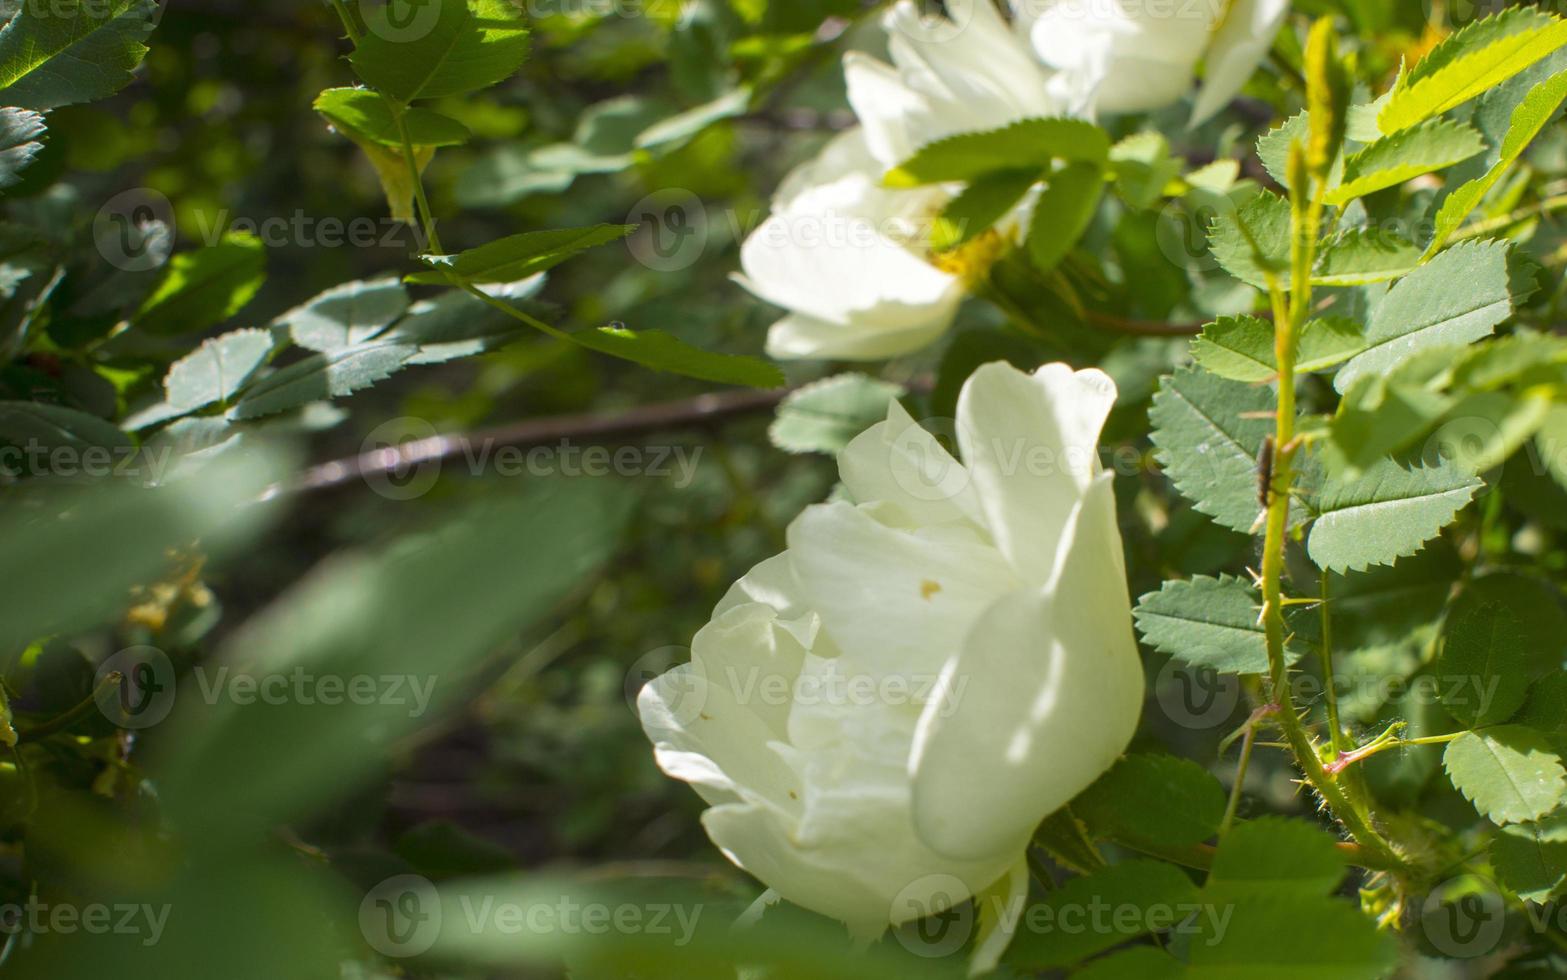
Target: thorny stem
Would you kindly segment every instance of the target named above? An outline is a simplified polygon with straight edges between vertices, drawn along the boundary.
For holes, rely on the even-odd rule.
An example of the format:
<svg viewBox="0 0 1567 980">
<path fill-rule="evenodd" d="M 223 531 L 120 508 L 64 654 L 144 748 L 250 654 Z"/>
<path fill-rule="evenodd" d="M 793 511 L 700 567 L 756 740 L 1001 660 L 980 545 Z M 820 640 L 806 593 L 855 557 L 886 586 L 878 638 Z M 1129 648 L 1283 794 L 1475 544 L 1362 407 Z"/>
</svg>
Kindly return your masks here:
<svg viewBox="0 0 1567 980">
<path fill-rule="evenodd" d="M 1266 495 L 1265 536 L 1260 577 L 1263 596 L 1262 618 L 1266 637 L 1273 701 L 1280 707 L 1276 720 L 1300 770 L 1331 812 L 1371 856 L 1396 868 L 1404 867 L 1400 857 L 1354 805 L 1345 790 L 1325 769 L 1317 747 L 1305 728 L 1292 698 L 1286 655 L 1285 599 L 1282 586 L 1296 454 L 1300 448 L 1296 430 L 1296 373 L 1300 332 L 1311 310 L 1311 276 L 1324 209 L 1325 181 L 1308 179 L 1303 166 L 1298 169 L 1292 196 L 1291 278 L 1287 305 L 1276 277 L 1270 277 L 1270 293 L 1275 311 L 1275 358 L 1279 371 L 1272 476 Z M 1305 185 L 1312 187 L 1307 201 Z"/>
</svg>

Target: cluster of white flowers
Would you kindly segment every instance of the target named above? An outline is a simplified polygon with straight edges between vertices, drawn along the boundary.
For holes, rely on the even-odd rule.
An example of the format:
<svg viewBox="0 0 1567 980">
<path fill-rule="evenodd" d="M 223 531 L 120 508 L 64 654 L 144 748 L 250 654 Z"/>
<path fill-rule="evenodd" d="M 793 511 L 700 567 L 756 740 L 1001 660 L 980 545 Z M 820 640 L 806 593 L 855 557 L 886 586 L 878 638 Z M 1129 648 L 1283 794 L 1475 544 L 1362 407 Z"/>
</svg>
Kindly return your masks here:
<svg viewBox="0 0 1567 980">
<path fill-rule="evenodd" d="M 755 295 L 788 311 L 769 331 L 768 352 L 775 357 L 874 360 L 911 352 L 933 342 L 949 327 L 968 288 L 1020 226 L 1017 210 L 960 254 L 933 255 L 923 230 L 961 188 L 941 185 L 900 191 L 882 186 L 883 175 L 927 144 L 951 135 L 995 129 L 1029 118 L 1064 116 L 1083 118 L 1156 109 L 1176 102 L 1188 92 L 1200 60 L 1207 78 L 1193 109 L 1194 124 L 1220 110 L 1244 84 L 1263 57 L 1287 10 L 1289 0 L 1010 0 L 1010 19 L 989 0 L 948 0 L 949 21 L 922 17 L 911 0 L 899 0 L 883 18 L 892 64 L 855 51 L 844 58 L 848 97 L 860 124 L 831 141 L 819 157 L 791 173 L 776 195 L 771 216 L 743 244 L 741 283 Z"/>
<path fill-rule="evenodd" d="M 1137 727 L 1145 684 L 1134 636 L 1111 480 L 1098 463 L 1098 438 L 1117 391 L 1103 372 L 1050 364 L 1031 375 L 999 362 L 974 371 L 960 393 L 956 422 L 961 464 L 894 401 L 886 419 L 848 444 L 838 462 L 846 499 L 810 507 L 790 525 L 787 551 L 759 565 L 731 589 L 692 644 L 692 660 L 647 684 L 638 700 L 642 721 L 663 771 L 692 785 L 710 805 L 702 823 L 723 854 L 769 886 L 770 894 L 844 921 L 861 939 L 986 890 L 1007 894 L 1006 915 L 1020 913 L 1028 882 L 1024 853 L 1039 822 L 1087 787 L 1123 753 Z M 932 140 L 1038 117 L 1141 111 L 1182 99 L 1203 59 L 1208 82 L 1194 105 L 1197 120 L 1225 105 L 1252 72 L 1284 15 L 1287 0 L 1011 0 L 1010 17 L 987 0 L 948 0 L 949 20 L 929 20 L 901 0 L 884 17 L 892 63 L 853 53 L 845 61 L 849 98 L 860 122 L 785 181 L 771 216 L 743 246 L 744 284 L 788 312 L 769 335 L 773 356 L 878 359 L 920 348 L 946 331 L 971 281 L 1003 250 L 1023 217 L 1016 212 L 954 254 L 933 255 L 925 227 L 961 187 L 888 188 L 882 177 Z M 993 966 L 1012 929 L 1005 920 L 975 951 L 975 968 Z M 918 696 L 807 697 L 838 688 L 876 692 L 918 690 Z M 1077 463 L 1018 467 L 1031 457 Z M 789 690 L 791 697 L 757 697 L 758 690 Z"/>
</svg>

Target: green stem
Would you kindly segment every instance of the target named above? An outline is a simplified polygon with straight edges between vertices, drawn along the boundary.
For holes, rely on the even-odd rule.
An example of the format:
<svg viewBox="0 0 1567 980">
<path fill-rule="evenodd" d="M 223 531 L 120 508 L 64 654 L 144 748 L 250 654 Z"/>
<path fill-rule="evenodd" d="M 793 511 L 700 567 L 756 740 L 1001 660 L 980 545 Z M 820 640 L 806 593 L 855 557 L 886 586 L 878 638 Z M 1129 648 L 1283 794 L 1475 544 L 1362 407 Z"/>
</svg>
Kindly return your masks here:
<svg viewBox="0 0 1567 980">
<path fill-rule="evenodd" d="M 1335 754 L 1346 751 L 1348 744 L 1341 726 L 1334 671 L 1330 601 L 1330 575 L 1325 569 L 1320 576 L 1319 595 L 1321 602 L 1321 657 L 1324 685 L 1324 704 L 1330 731 L 1330 741 Z"/>
<path fill-rule="evenodd" d="M 1348 797 L 1343 787 L 1326 771 L 1316 745 L 1304 727 L 1293 700 L 1289 682 L 1282 584 L 1294 477 L 1294 460 L 1299 448 L 1296 438 L 1296 374 L 1300 331 L 1310 313 L 1311 277 L 1324 208 L 1325 180 L 1307 180 L 1304 165 L 1293 169 L 1296 176 L 1292 198 L 1291 277 L 1287 315 L 1275 319 L 1275 356 L 1279 371 L 1272 480 L 1268 488 L 1261 574 L 1263 618 L 1270 669 L 1271 695 L 1279 709 L 1277 721 L 1298 766 L 1332 813 L 1373 858 L 1400 868 L 1403 862 Z M 1269 284 L 1276 311 L 1283 305 L 1277 284 Z M 1310 200 L 1306 200 L 1305 185 L 1311 185 Z"/>
<path fill-rule="evenodd" d="M 349 39 L 357 46 L 360 40 L 360 35 L 352 14 L 344 0 L 329 0 L 342 23 Z"/>
<path fill-rule="evenodd" d="M 1217 835 L 1222 839 L 1228 833 L 1232 826 L 1238 810 L 1238 806 L 1243 793 L 1255 740 L 1256 725 L 1249 724 L 1243 738 L 1241 751 L 1234 782 L 1224 816 Z"/>
<path fill-rule="evenodd" d="M 426 249 L 440 255 L 443 251 L 437 231 L 434 215 L 425 191 L 411 136 L 406 121 L 405 107 L 383 95 L 385 101 L 393 113 L 401 142 L 404 159 L 411 179 L 426 239 Z"/>
<path fill-rule="evenodd" d="M 118 686 L 123 677 L 117 671 L 107 674 L 97 688 L 83 700 L 65 712 L 36 726 L 18 730 L 17 735 L 21 741 L 35 740 L 69 729 L 84 718 L 92 716 L 98 709 L 100 696 Z"/>
</svg>

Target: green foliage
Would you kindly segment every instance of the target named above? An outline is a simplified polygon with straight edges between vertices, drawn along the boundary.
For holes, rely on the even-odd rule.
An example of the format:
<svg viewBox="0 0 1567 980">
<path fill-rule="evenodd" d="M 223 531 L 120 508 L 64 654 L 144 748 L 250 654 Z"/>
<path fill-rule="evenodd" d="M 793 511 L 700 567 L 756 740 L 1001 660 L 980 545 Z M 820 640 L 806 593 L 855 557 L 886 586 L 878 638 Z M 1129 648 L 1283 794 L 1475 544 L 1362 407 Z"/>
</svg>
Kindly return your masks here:
<svg viewBox="0 0 1567 980">
<path fill-rule="evenodd" d="M 1387 372 L 1421 351 L 1440 345 L 1466 343 L 1488 335 L 1513 313 L 1505 244 L 1490 242 L 1457 244 L 1396 283 L 1374 309 L 1366 329 L 1366 349 L 1342 368 L 1335 377 L 1335 388 L 1344 393 L 1361 377 Z"/>
<path fill-rule="evenodd" d="M 263 243 L 251 234 L 235 233 L 208 247 L 174 256 L 163 279 L 143 303 L 135 318 L 137 327 L 150 333 L 169 335 L 192 333 L 222 322 L 238 313 L 255 295 L 264 281 L 266 257 Z"/>
<path fill-rule="evenodd" d="M 409 108 L 399 116 L 387 102 L 373 91 L 361 88 L 336 88 L 323 91 L 316 99 L 313 107 L 335 127 L 346 134 L 387 147 L 402 148 L 402 133 L 399 123 L 406 128 L 413 146 L 451 146 L 465 144 L 471 137 L 469 130 L 459 121 L 436 111 L 420 107 Z"/>
<path fill-rule="evenodd" d="M 1525 9 L 1509 9 L 1494 17 L 1479 20 L 1445 39 L 1410 70 L 1401 74 L 1391 95 L 1377 117 L 1382 130 L 1388 133 L 1400 131 L 1469 101 L 1567 44 L 1567 23 L 1547 14 Z"/>
<path fill-rule="evenodd" d="M 856 436 L 871 426 L 886 419 L 889 403 L 905 393 L 902 387 L 858 374 L 844 374 L 818 381 L 792 392 L 780 405 L 768 432 L 772 444 L 787 452 L 837 454 Z"/>
<path fill-rule="evenodd" d="M 1071 965 L 1144 933 L 1149 922 L 1158 922 L 1160 910 L 1168 910 L 1166 920 L 1174 920 L 1176 908 L 1192 905 L 1198 897 L 1198 890 L 1185 873 L 1168 864 L 1142 859 L 1124 862 L 1072 880 L 1047 895 L 1039 907 L 1053 911 L 1052 921 L 1062 923 L 1061 927 L 1047 931 L 1026 931 L 1014 942 L 1005 960 L 1020 970 L 1038 970 Z M 1135 917 L 1120 912 L 1108 929 L 1070 929 L 1071 911 L 1063 919 L 1062 910 L 1080 910 L 1092 907 L 1139 910 Z M 1166 921 L 1165 927 L 1176 925 L 1174 921 Z"/>
<path fill-rule="evenodd" d="M 1093 834 L 1125 842 L 1134 847 L 1186 846 L 1204 841 L 1216 832 L 1225 811 L 1225 793 L 1217 780 L 1196 763 L 1175 756 L 1155 754 L 1129 754 L 1073 801 L 1072 808 Z"/>
<path fill-rule="evenodd" d="M 1517 161 L 1555 115 L 1567 95 L 1567 72 L 1561 72 L 1531 90 L 1513 111 L 1505 136 L 1501 142 L 1497 160 L 1483 176 L 1468 181 L 1458 187 L 1444 199 L 1435 219 L 1434 235 L 1427 253 L 1428 257 L 1445 245 L 1469 215 Z"/>
<path fill-rule="evenodd" d="M 1090 123 L 1076 119 L 1039 118 L 1020 121 L 1002 129 L 953 136 L 930 144 L 886 174 L 885 181 L 891 187 L 908 187 L 953 181 L 967 181 L 1003 170 L 1029 170 L 1039 173 L 1046 171 L 1053 161 L 1080 162 L 1102 167 L 1108 160 L 1110 143 L 1104 131 Z"/>
<path fill-rule="evenodd" d="M 159 9 L 155 0 L 106 0 L 100 3 L 74 3 L 54 6 L 35 3 L 18 3 L 10 20 L 0 30 L 0 103 L 35 110 L 45 110 L 106 98 L 128 84 L 148 50 L 144 43 L 150 32 Z"/>
<path fill-rule="evenodd" d="M 1103 170 L 1098 164 L 1074 163 L 1054 172 L 1047 178 L 1045 188 L 1037 200 L 1026 241 L 1027 248 L 1036 268 L 1042 271 L 1054 269 L 1073 247 L 1094 217 L 1104 188 Z"/>
<path fill-rule="evenodd" d="M 1383 460 L 1356 477 L 1329 476 L 1310 498 L 1315 517 L 1308 541 L 1308 553 L 1319 567 L 1333 571 L 1359 570 L 1371 565 L 1385 565 L 1415 552 L 1447 525 L 1480 488 L 1480 480 L 1444 460 L 1436 465 L 1417 465 L 1407 468 L 1391 460 Z"/>
<path fill-rule="evenodd" d="M 1015 207 L 1040 178 L 1033 169 L 995 171 L 973 181 L 946 206 L 932 231 L 931 244 L 935 250 L 947 250 L 967 243 L 985 232 Z"/>
<path fill-rule="evenodd" d="M 1227 272 L 1247 284 L 1265 289 L 1270 275 L 1286 286 L 1288 282 L 1290 208 L 1288 202 L 1270 192 L 1262 192 L 1233 212 L 1217 216 L 1209 230 L 1209 247 L 1213 256 Z"/>
<path fill-rule="evenodd" d="M 572 228 L 520 233 L 453 255 L 423 255 L 420 260 L 435 271 L 411 275 L 408 282 L 443 285 L 453 282 L 480 283 L 500 283 L 513 282 L 553 267 L 583 251 L 621 239 L 636 230 L 636 226 L 603 224 L 585 228 Z"/>
<path fill-rule="evenodd" d="M 1454 786 L 1488 819 L 1499 825 L 1536 821 L 1567 802 L 1567 776 L 1561 760 L 1544 737 L 1530 729 L 1514 725 L 1503 725 L 1462 734 L 1448 745 L 1443 757 L 1443 765 Z"/>
<path fill-rule="evenodd" d="M 346 396 L 384 379 L 404 367 L 417 350 L 413 345 L 395 342 L 372 342 L 303 358 L 262 377 L 246 389 L 232 409 L 232 417 L 239 420 L 253 419 L 297 408 L 311 402 Z"/>
<path fill-rule="evenodd" d="M 375 8 L 366 33 L 358 42 L 349 60 L 362 80 L 398 103 L 463 95 L 484 89 L 506 80 L 520 68 L 529 53 L 529 34 L 517 8 L 504 0 L 437 0 L 437 11 L 418 11 L 403 25 L 391 6 Z"/>
<path fill-rule="evenodd" d="M 1534 823 L 1514 824 L 1503 828 L 1493 839 L 1490 851 L 1490 859 L 1501 882 L 1523 899 L 1542 904 L 1560 896 L 1567 887 L 1567 811 L 1561 811 Z"/>
<path fill-rule="evenodd" d="M 44 118 L 40 113 L 30 110 L 9 107 L 0 109 L 0 189 L 14 185 L 21 180 L 21 173 L 38 155 L 44 147 L 40 139 L 46 128 Z"/>
<path fill-rule="evenodd" d="M 1222 317 L 1205 327 L 1202 334 L 1192 342 L 1192 357 L 1204 369 L 1223 378 L 1250 383 L 1266 382 L 1278 377 L 1273 324 L 1256 316 Z M 1298 372 L 1314 372 L 1332 368 L 1358 353 L 1364 346 L 1360 324 L 1344 317 L 1325 317 L 1308 321 L 1301 330 Z"/>
<path fill-rule="evenodd" d="M 1321 897 L 1333 893 L 1346 874 L 1345 862 L 1332 836 L 1307 821 L 1277 817 L 1267 817 L 1238 824 L 1220 840 L 1203 893 L 1209 898 L 1243 902 L 1285 898 Z"/>
<path fill-rule="evenodd" d="M 1141 597 L 1134 612 L 1138 629 L 1149 646 L 1189 664 L 1225 673 L 1264 674 L 1268 672 L 1268 653 L 1259 615 L 1260 604 L 1256 593 L 1236 576 L 1197 576 L 1189 580 L 1167 581 L 1158 592 Z"/>
<path fill-rule="evenodd" d="M 1438 674 L 1447 677 L 1460 677 L 1476 680 L 1486 696 L 1483 703 L 1475 703 L 1467 698 L 1445 700 L 1444 707 L 1465 727 L 1476 728 L 1506 721 L 1523 705 L 1528 688 L 1529 666 L 1523 630 L 1506 607 L 1499 604 L 1485 603 L 1454 610 L 1445 624 L 1443 644 L 1437 663 Z"/>
<path fill-rule="evenodd" d="M 662 330 L 632 330 L 619 325 L 569 334 L 569 339 L 586 348 L 634 362 L 648 368 L 719 383 L 758 388 L 774 388 L 784 384 L 784 375 L 772 364 L 754 357 L 710 352 L 692 346 Z"/>
<path fill-rule="evenodd" d="M 1327 193 L 1325 199 L 1329 204 L 1341 205 L 1360 197 L 1401 184 L 1416 177 L 1449 167 L 1482 152 L 1484 145 L 1479 132 L 1470 126 L 1446 120 L 1435 119 L 1401 130 L 1368 145 L 1344 160 L 1342 182 Z"/>
<path fill-rule="evenodd" d="M 1258 463 L 1265 439 L 1271 428 L 1268 418 L 1274 403 L 1266 389 L 1233 381 L 1189 367 L 1164 378 L 1150 410 L 1153 444 L 1159 449 L 1158 460 L 1176 487 L 1196 508 L 1230 529 L 1250 534 L 1261 510 L 1258 492 Z"/>
</svg>

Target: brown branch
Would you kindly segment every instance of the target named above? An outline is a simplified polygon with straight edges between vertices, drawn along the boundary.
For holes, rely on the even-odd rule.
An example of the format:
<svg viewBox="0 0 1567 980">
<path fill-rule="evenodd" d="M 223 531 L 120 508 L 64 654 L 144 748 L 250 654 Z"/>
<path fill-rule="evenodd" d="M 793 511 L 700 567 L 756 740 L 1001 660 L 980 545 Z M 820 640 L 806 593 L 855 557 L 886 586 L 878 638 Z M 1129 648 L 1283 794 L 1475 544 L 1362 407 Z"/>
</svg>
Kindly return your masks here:
<svg viewBox="0 0 1567 980">
<path fill-rule="evenodd" d="M 1101 313 L 1089 312 L 1085 318 L 1092 324 L 1122 333 L 1139 336 L 1194 336 L 1200 334 L 1203 328 L 1203 323 L 1172 323 L 1129 319 Z"/>
<path fill-rule="evenodd" d="M 500 447 L 523 447 L 543 445 L 567 439 L 610 438 L 658 430 L 711 425 L 725 420 L 774 409 L 794 388 L 781 388 L 762 391 L 743 390 L 703 394 L 692 398 L 649 405 L 621 413 L 587 413 L 540 418 L 471 433 L 440 435 L 391 447 L 386 447 L 312 467 L 291 483 L 274 488 L 267 496 L 331 489 L 375 475 L 385 475 L 423 463 L 448 460 L 471 452 L 475 446 Z"/>
</svg>

